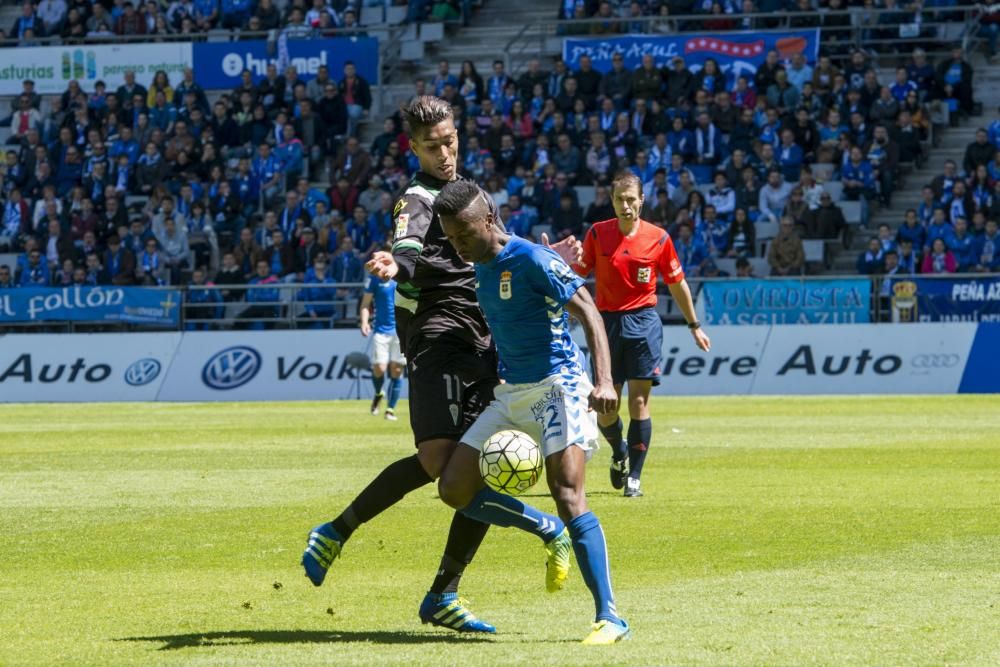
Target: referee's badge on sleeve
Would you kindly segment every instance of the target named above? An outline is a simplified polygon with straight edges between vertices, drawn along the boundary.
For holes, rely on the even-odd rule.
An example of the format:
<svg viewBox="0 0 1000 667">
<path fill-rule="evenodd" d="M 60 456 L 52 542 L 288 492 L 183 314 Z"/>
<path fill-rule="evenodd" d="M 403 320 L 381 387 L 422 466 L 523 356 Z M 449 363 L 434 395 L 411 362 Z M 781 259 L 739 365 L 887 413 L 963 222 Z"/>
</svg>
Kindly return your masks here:
<svg viewBox="0 0 1000 667">
<path fill-rule="evenodd" d="M 649 283 L 651 278 L 651 269 L 648 267 L 639 267 L 637 274 L 637 283 Z"/>
<path fill-rule="evenodd" d="M 512 287 L 511 285 L 512 273 L 508 271 L 505 271 L 500 274 L 499 295 L 502 300 L 507 300 L 511 298 L 512 294 Z"/>
<path fill-rule="evenodd" d="M 398 215 L 395 226 L 394 240 L 398 239 L 405 236 L 408 226 L 409 214 L 404 213 Z"/>
</svg>

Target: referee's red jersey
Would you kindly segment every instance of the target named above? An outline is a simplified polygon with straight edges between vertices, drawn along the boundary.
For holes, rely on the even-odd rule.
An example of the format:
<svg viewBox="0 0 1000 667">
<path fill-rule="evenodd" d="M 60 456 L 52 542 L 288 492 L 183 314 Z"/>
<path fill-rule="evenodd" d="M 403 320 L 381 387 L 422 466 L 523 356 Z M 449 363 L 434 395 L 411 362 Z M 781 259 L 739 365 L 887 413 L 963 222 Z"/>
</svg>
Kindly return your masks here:
<svg viewBox="0 0 1000 667">
<path fill-rule="evenodd" d="M 617 218 L 594 224 L 586 234 L 583 244 L 583 259 L 574 268 L 578 274 L 587 277 L 593 272 L 596 279 L 596 306 L 602 312 L 618 312 L 656 306 L 656 276 L 658 272 L 667 284 L 677 283 L 684 279 L 684 273 L 670 236 L 665 230 L 640 219 L 630 236 L 622 235 Z"/>
</svg>

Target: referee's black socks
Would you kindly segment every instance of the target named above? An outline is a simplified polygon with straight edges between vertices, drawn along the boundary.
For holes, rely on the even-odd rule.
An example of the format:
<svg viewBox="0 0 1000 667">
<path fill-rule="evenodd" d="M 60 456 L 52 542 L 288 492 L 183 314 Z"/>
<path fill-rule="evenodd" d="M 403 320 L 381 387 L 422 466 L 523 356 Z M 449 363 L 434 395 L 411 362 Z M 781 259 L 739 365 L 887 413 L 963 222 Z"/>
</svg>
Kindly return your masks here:
<svg viewBox="0 0 1000 667">
<path fill-rule="evenodd" d="M 640 478 L 643 465 L 650 445 L 652 429 L 651 420 L 647 418 L 642 420 L 630 420 L 628 435 L 629 477 L 635 479 Z"/>
<path fill-rule="evenodd" d="M 607 426 L 599 425 L 600 431 L 611 447 L 613 459 L 617 461 L 621 461 L 625 459 L 627 453 L 623 439 L 623 424 L 620 418 L 615 422 L 617 423 Z"/>
</svg>

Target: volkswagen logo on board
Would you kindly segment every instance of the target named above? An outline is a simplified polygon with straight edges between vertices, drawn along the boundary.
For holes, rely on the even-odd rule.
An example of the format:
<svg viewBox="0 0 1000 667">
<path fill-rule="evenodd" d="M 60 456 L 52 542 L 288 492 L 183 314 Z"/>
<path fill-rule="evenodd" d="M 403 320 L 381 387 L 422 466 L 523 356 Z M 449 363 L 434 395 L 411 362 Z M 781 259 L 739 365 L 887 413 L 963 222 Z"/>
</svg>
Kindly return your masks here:
<svg viewBox="0 0 1000 667">
<path fill-rule="evenodd" d="M 208 387 L 219 390 L 229 390 L 237 388 L 251 381 L 261 369 L 261 356 L 257 350 L 247 346 L 234 346 L 225 349 L 215 354 L 206 363 L 202 372 L 202 381 Z"/>
<path fill-rule="evenodd" d="M 149 358 L 144 358 L 133 363 L 125 370 L 124 379 L 128 385 L 136 387 L 143 386 L 152 382 L 159 376 L 162 367 L 160 363 L 157 359 Z"/>
</svg>

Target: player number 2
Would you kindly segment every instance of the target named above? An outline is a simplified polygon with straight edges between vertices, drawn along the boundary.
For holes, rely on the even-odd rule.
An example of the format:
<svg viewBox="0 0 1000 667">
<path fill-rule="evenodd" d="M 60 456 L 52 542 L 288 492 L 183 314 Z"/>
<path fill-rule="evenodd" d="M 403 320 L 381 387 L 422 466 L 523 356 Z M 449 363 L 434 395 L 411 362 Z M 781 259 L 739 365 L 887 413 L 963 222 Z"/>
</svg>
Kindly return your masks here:
<svg viewBox="0 0 1000 667">
<path fill-rule="evenodd" d="M 457 375 L 449 374 L 445 373 L 443 377 L 446 387 L 446 399 L 449 401 L 458 401 L 459 399 L 461 387 L 460 385 L 460 381 Z"/>
</svg>

